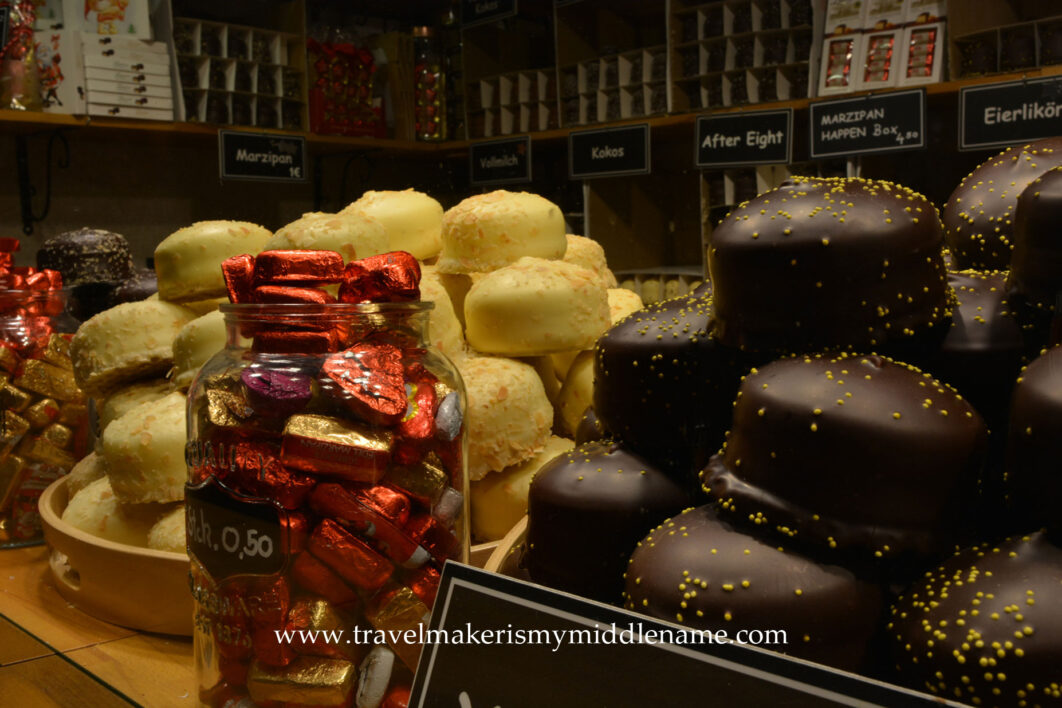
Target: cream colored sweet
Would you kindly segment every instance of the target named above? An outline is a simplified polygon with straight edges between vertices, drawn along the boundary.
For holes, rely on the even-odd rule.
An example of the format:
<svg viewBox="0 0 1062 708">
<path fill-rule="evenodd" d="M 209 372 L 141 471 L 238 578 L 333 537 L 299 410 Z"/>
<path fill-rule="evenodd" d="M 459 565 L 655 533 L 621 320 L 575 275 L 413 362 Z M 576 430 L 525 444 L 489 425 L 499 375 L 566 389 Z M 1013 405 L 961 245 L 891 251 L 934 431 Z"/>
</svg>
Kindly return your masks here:
<svg viewBox="0 0 1062 708">
<path fill-rule="evenodd" d="M 439 202 L 426 194 L 410 189 L 400 191 L 367 191 L 361 197 L 339 213 L 344 214 L 350 211 L 359 211 L 381 223 L 386 231 L 390 250 L 400 250 L 405 251 L 422 260 L 433 258 L 440 253 L 443 209 Z"/>
<path fill-rule="evenodd" d="M 447 211 L 443 216 L 442 231 L 442 248 L 438 262 L 440 272 L 447 273 L 488 272 L 512 263 L 525 256 L 530 256 L 548 259 L 561 259 L 567 246 L 563 216 L 559 207 L 538 195 L 498 190 L 490 193 L 469 197 Z"/>
<path fill-rule="evenodd" d="M 435 306 L 429 317 L 429 341 L 448 358 L 455 361 L 466 356 L 466 344 L 464 338 L 462 325 L 457 316 L 453 303 L 434 266 L 422 266 L 422 277 L 420 282 L 421 300 L 433 302 Z"/>
<path fill-rule="evenodd" d="M 120 544 L 143 547 L 147 545 L 148 535 L 157 518 L 159 509 L 156 505 L 127 504 L 120 502 L 107 477 L 102 477 L 87 485 L 71 498 L 61 517 L 62 521 L 88 534 Z"/>
<path fill-rule="evenodd" d="M 102 452 L 107 466 L 107 474 L 116 495 L 123 503 L 169 502 L 183 500 L 187 473 L 184 456 L 186 439 L 185 424 L 185 395 L 179 392 L 174 392 L 160 399 L 144 403 L 132 409 L 109 425 L 104 432 Z"/>
<path fill-rule="evenodd" d="M 549 438 L 553 419 L 553 411 L 537 373 L 530 365 L 509 359 L 492 357 L 467 358 L 457 364 L 466 389 L 467 409 L 468 466 L 470 479 L 477 480 L 490 473 L 527 460 L 541 450 Z"/>
<path fill-rule="evenodd" d="M 560 390 L 558 408 L 563 430 L 573 436 L 585 411 L 593 402 L 594 376 L 593 368 L 594 354 L 593 350 L 580 352 L 573 362 L 568 371 Z"/>
<path fill-rule="evenodd" d="M 139 302 L 125 303 L 95 315 L 80 326 L 71 343 L 71 356 L 76 381 L 83 392 L 94 397 L 104 397 L 123 385 L 142 379 L 165 374 L 172 364 L 172 342 L 179 330 L 195 318 L 194 313 L 176 304 L 160 301 L 144 300 Z"/>
<path fill-rule="evenodd" d="M 472 286 L 465 300 L 466 340 L 473 349 L 486 353 L 510 356 L 533 356 L 576 349 L 580 350 L 592 348 L 595 342 L 610 326 L 607 292 L 599 278 L 585 268 L 562 261 L 525 257 L 513 264 L 484 275 Z"/>
<path fill-rule="evenodd" d="M 267 242 L 262 250 L 283 250 L 290 249 L 313 250 L 329 250 L 338 252 L 348 261 L 390 251 L 387 232 L 382 223 L 360 211 L 348 207 L 342 214 L 314 212 L 304 214 L 301 218 L 282 227 Z"/>
<path fill-rule="evenodd" d="M 101 434 L 109 424 L 129 411 L 145 402 L 157 400 L 172 392 L 173 388 L 169 381 L 162 379 L 151 379 L 133 383 L 114 391 L 110 396 L 97 402 L 97 412 L 98 428 Z"/>
<path fill-rule="evenodd" d="M 105 476 L 105 467 L 102 457 L 93 451 L 81 459 L 70 471 L 66 477 L 66 487 L 68 498 L 71 498 L 88 485 Z"/>
<path fill-rule="evenodd" d="M 150 529 L 147 538 L 147 547 L 156 550 L 182 553 L 186 553 L 186 525 L 185 521 L 186 513 L 184 503 L 173 506 L 172 510 L 165 513 Z"/>
<path fill-rule="evenodd" d="M 527 513 L 529 486 L 535 474 L 548 462 L 557 456 L 574 448 L 574 442 L 569 439 L 551 436 L 541 451 L 525 462 L 510 466 L 500 472 L 492 473 L 470 485 L 470 505 L 473 537 L 483 542 L 499 540 Z"/>
<path fill-rule="evenodd" d="M 464 313 L 464 303 L 468 293 L 475 279 L 479 278 L 482 274 L 452 274 L 440 272 L 436 266 L 432 266 L 441 284 L 447 293 L 459 322 L 463 330 L 465 326 Z"/>
<path fill-rule="evenodd" d="M 173 341 L 173 354 L 174 366 L 171 380 L 176 387 L 186 390 L 201 366 L 216 353 L 224 349 L 226 342 L 226 330 L 224 318 L 221 312 L 215 311 L 191 321 L 180 330 Z"/>
<path fill-rule="evenodd" d="M 190 310 L 198 316 L 202 316 L 212 312 L 217 311 L 220 306 L 229 302 L 227 295 L 225 297 L 215 298 L 210 298 L 202 300 L 182 302 L 181 305 Z"/>
<path fill-rule="evenodd" d="M 270 238 L 272 233 L 263 227 L 249 222 L 235 221 L 202 221 L 178 230 L 162 241 L 155 249 L 154 260 L 158 283 L 159 298 L 167 302 L 196 301 L 223 296 L 227 293 L 220 264 L 231 256 L 260 252 Z"/>
<path fill-rule="evenodd" d="M 617 288 L 617 282 L 615 275 L 608 267 L 603 247 L 595 240 L 580 235 L 566 234 L 567 247 L 563 259 L 567 262 L 584 267 L 599 276 L 607 288 Z"/>
<path fill-rule="evenodd" d="M 610 312 L 610 321 L 613 326 L 634 312 L 644 309 L 641 297 L 633 291 L 622 288 L 610 288 L 607 292 L 608 303 Z"/>
</svg>

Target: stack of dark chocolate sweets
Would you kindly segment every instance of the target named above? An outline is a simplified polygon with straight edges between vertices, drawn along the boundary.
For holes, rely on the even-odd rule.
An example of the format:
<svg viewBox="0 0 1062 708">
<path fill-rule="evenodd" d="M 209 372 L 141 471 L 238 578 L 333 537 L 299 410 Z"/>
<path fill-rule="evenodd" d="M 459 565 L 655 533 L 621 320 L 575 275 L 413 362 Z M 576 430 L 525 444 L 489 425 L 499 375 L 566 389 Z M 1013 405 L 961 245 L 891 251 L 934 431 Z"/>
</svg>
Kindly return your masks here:
<svg viewBox="0 0 1062 708">
<path fill-rule="evenodd" d="M 586 444 L 541 469 L 530 488 L 528 542 L 515 561 L 531 579 L 688 626 L 713 629 L 778 628 L 789 632 L 785 653 L 894 680 L 899 676 L 913 687 L 980 704 L 1031 705 L 1058 699 L 1062 682 L 1062 556 L 1050 525 L 1062 495 L 1062 366 L 1060 349 L 1049 352 L 1018 374 L 1048 341 L 1054 294 L 1062 289 L 1062 252 L 1048 223 L 1062 201 L 1062 139 L 1009 149 L 964 180 L 948 203 L 943 225 L 933 204 L 904 186 L 875 180 L 796 178 L 738 207 L 714 230 L 707 254 L 713 290 L 664 302 L 627 317 L 597 342 L 594 404 L 580 435 L 611 440 Z M 945 228 L 958 269 L 949 273 L 945 265 Z M 656 477 L 670 481 L 689 501 L 663 491 Z M 626 547 L 633 553 L 625 574 L 618 559 Z M 971 547 L 934 572 L 949 552 Z M 698 476 L 705 496 L 689 492 Z"/>
</svg>

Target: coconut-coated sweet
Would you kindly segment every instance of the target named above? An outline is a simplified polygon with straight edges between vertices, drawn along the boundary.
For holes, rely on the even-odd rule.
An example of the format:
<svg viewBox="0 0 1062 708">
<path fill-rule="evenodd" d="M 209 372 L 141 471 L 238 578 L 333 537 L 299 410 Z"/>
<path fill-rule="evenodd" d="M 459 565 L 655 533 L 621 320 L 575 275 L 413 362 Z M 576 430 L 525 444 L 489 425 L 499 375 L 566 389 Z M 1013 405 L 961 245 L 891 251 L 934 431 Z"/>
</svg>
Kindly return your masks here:
<svg viewBox="0 0 1062 708">
<path fill-rule="evenodd" d="M 112 489 L 108 478 L 102 477 L 85 486 L 70 499 L 61 517 L 63 521 L 91 535 L 121 544 L 143 547 L 147 545 L 148 534 L 159 514 L 159 508 L 155 505 L 129 504 L 122 503 Z"/>
<path fill-rule="evenodd" d="M 529 487 L 534 476 L 543 466 L 557 456 L 572 449 L 574 445 L 572 440 L 551 435 L 541 451 L 528 460 L 500 471 L 492 473 L 470 485 L 470 500 L 472 531 L 474 538 L 484 541 L 494 541 L 502 539 L 527 512 Z"/>
<path fill-rule="evenodd" d="M 66 488 L 69 499 L 75 496 L 79 491 L 95 481 L 105 476 L 106 472 L 102 457 L 92 451 L 80 460 L 70 471 L 66 478 Z"/>
<path fill-rule="evenodd" d="M 566 434 L 573 437 L 587 408 L 592 406 L 593 402 L 594 380 L 594 353 L 590 349 L 580 353 L 573 361 L 567 372 L 558 395 L 557 407 L 559 416 Z"/>
<path fill-rule="evenodd" d="M 445 212 L 442 224 L 442 247 L 438 262 L 439 271 L 443 273 L 487 272 L 512 263 L 525 256 L 549 259 L 563 258 L 567 246 L 563 214 L 558 206 L 540 196 L 523 192 L 496 191 L 469 197 Z"/>
<path fill-rule="evenodd" d="M 822 563 L 799 553 L 743 532 L 719 517 L 713 504 L 686 510 L 652 530 L 634 550 L 625 577 L 625 609 L 699 629 L 724 630 L 732 638 L 741 630 L 775 629 L 785 631 L 787 642 L 771 649 L 842 669 L 859 670 L 867 657 L 871 637 L 875 634 L 884 604 L 882 591 L 877 585 L 858 579 L 847 569 Z"/>
<path fill-rule="evenodd" d="M 531 483 L 528 500 L 527 552 L 524 561 L 534 582 L 606 603 L 620 603 L 622 594 L 624 570 L 636 544 L 655 526 L 687 506 L 690 498 L 685 489 L 647 461 L 625 450 L 616 443 L 586 443 L 555 458 L 537 473 Z"/>
<path fill-rule="evenodd" d="M 158 290 L 160 299 L 168 301 L 193 301 L 224 296 L 226 291 L 220 264 L 229 257 L 247 253 L 254 254 L 263 249 L 272 235 L 270 231 L 256 224 L 239 221 L 202 221 L 178 230 L 162 241 L 156 248 L 154 254 L 155 269 L 158 277 Z"/>
<path fill-rule="evenodd" d="M 484 275 L 474 282 L 465 299 L 465 337 L 472 348 L 485 353 L 508 356 L 533 356 L 569 350 L 589 349 L 611 325 L 607 291 L 598 277 L 583 267 L 561 261 L 524 257 L 514 263 Z"/>
<path fill-rule="evenodd" d="M 159 399 L 141 404 L 111 423 L 103 433 L 102 455 L 106 461 L 107 475 L 116 496 L 124 503 L 167 502 L 183 500 L 187 471 L 184 458 L 186 438 L 185 423 L 186 396 L 178 391 Z"/>
<path fill-rule="evenodd" d="M 987 433 L 982 417 L 955 390 L 911 366 L 873 355 L 808 355 L 779 360 L 752 372 L 742 381 L 733 411 L 733 425 L 723 449 L 712 458 L 702 475 L 704 490 L 720 502 L 726 516 L 747 521 L 784 543 L 803 545 L 827 556 L 883 565 L 902 559 L 920 562 L 961 544 L 982 473 Z"/>
<path fill-rule="evenodd" d="M 591 238 L 572 234 L 565 234 L 567 245 L 563 258 L 564 261 L 581 266 L 589 270 L 599 277 L 605 284 L 607 288 L 617 288 L 617 279 L 608 266 L 604 250 L 600 243 Z"/>
<path fill-rule="evenodd" d="M 707 255 L 713 290 L 714 314 L 713 331 L 724 343 L 749 349 L 794 352 L 828 349 L 867 350 L 898 340 L 906 340 L 945 320 L 950 313 L 945 269 L 941 253 L 942 231 L 935 207 L 925 197 L 901 185 L 883 181 L 859 179 L 795 177 L 733 210 L 713 232 Z"/>
<path fill-rule="evenodd" d="M 382 223 L 359 210 L 348 207 L 340 214 L 317 212 L 303 214 L 301 218 L 282 227 L 267 241 L 261 250 L 327 250 L 341 253 L 345 262 L 391 251 L 387 233 Z"/>
<path fill-rule="evenodd" d="M 539 377 L 534 368 L 525 363 L 503 358 L 489 357 L 475 357 L 456 362 L 466 389 L 468 417 L 468 466 L 470 480 L 481 479 L 488 474 L 525 461 L 543 449 L 550 436 L 554 413 Z"/>
<path fill-rule="evenodd" d="M 1062 235 L 1059 230 L 1062 223 L 1062 167 L 1056 167 L 1033 180 L 1021 193 L 1017 201 L 1008 286 L 1013 292 L 1022 296 L 1039 308 L 1055 310 L 1062 287 Z M 1062 158 L 1062 142 L 1058 150 Z"/>
<path fill-rule="evenodd" d="M 942 216 L 947 243 L 959 267 L 984 270 L 1005 269 L 1009 266 L 1014 240 L 1015 212 L 1020 194 L 1031 182 L 1051 169 L 1062 165 L 1062 138 L 1055 137 L 1015 146 L 987 160 L 967 175 L 953 191 L 943 209 Z"/>
<path fill-rule="evenodd" d="M 149 531 L 147 541 L 147 547 L 156 550 L 182 553 L 186 552 L 186 525 L 185 521 L 186 511 L 183 504 L 177 504 L 154 524 Z"/>
<path fill-rule="evenodd" d="M 173 388 L 169 381 L 162 379 L 149 379 L 133 383 L 116 390 L 106 398 L 97 401 L 97 417 L 100 436 L 109 424 L 133 408 L 143 403 L 161 398 L 172 392 Z"/>
<path fill-rule="evenodd" d="M 426 194 L 410 189 L 400 191 L 367 191 L 356 201 L 343 210 L 340 214 L 359 211 L 381 223 L 386 231 L 390 251 L 405 251 L 422 260 L 433 258 L 438 255 L 441 248 L 441 234 L 443 209 L 439 202 Z"/>
<path fill-rule="evenodd" d="M 151 299 L 130 303 L 125 303 L 100 313 L 82 324 L 71 342 L 71 356 L 75 378 L 81 390 L 92 397 L 104 397 L 123 385 L 139 380 L 165 374 L 172 364 L 172 342 L 179 330 L 195 318 L 194 313 L 176 304 Z"/>
<path fill-rule="evenodd" d="M 453 361 L 465 357 L 467 353 L 462 324 L 457 315 L 455 307 L 434 266 L 421 266 L 422 275 L 420 285 L 421 300 L 431 302 L 435 305 L 429 316 L 428 338 L 445 356 Z"/>
<path fill-rule="evenodd" d="M 195 375 L 205 362 L 226 346 L 226 330 L 224 316 L 220 311 L 214 311 L 189 322 L 178 332 L 172 343 L 174 367 L 171 377 L 173 384 L 179 389 L 187 389 Z"/>
<path fill-rule="evenodd" d="M 1043 531 L 994 543 L 984 543 L 961 551 L 912 585 L 895 603 L 887 627 L 900 680 L 914 688 L 969 705 L 1026 708 L 1062 704 L 1062 550 Z"/>
</svg>

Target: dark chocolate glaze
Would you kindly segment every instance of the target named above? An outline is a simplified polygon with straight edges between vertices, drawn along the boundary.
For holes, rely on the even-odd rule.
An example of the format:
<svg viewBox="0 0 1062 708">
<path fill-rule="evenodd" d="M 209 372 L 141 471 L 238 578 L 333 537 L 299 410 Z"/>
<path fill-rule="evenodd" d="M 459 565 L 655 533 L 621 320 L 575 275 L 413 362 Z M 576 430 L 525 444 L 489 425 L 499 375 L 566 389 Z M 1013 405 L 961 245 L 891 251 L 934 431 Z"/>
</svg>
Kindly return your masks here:
<svg viewBox="0 0 1062 708">
<path fill-rule="evenodd" d="M 589 442 L 601 441 L 608 439 L 610 435 L 596 415 L 592 406 L 588 406 L 576 429 L 574 439 L 577 446 Z"/>
<path fill-rule="evenodd" d="M 597 342 L 594 363 L 594 409 L 603 426 L 628 447 L 695 488 L 697 472 L 720 445 L 731 418 L 731 402 L 743 375 L 752 367 L 748 355 L 719 343 L 709 335 L 711 299 L 687 295 L 654 304 L 627 317 L 604 334 Z"/>
<path fill-rule="evenodd" d="M 112 295 L 117 284 L 108 282 L 82 284 L 71 288 L 67 309 L 77 320 L 84 322 L 99 313 L 110 308 Z"/>
<path fill-rule="evenodd" d="M 855 577 L 850 571 L 833 565 L 824 565 L 789 549 L 784 550 L 738 530 L 720 518 L 713 504 L 687 510 L 659 526 L 637 545 L 626 573 L 625 608 L 650 616 L 700 629 L 725 630 L 733 640 L 739 630 L 772 628 L 786 632 L 787 644 L 767 648 L 847 670 L 857 670 L 864 664 L 870 641 L 879 625 L 884 607 L 881 587 Z"/>
<path fill-rule="evenodd" d="M 733 427 L 721 452 L 713 457 L 702 475 L 705 491 L 720 501 L 723 511 L 791 544 L 803 545 L 843 562 L 870 563 L 886 568 L 899 564 L 916 563 L 956 547 L 976 497 L 983 464 L 987 433 L 981 416 L 957 392 L 913 367 L 876 356 L 816 355 L 779 360 L 747 376 L 737 394 Z"/>
<path fill-rule="evenodd" d="M 1011 269 L 1007 284 L 1014 293 L 1022 295 L 1031 303 L 1043 309 L 1054 310 L 1062 288 L 1062 167 L 1055 167 L 1031 182 L 1019 196 L 1016 209 L 1013 240 L 1014 248 L 1011 258 Z"/>
<path fill-rule="evenodd" d="M 637 543 L 651 529 L 689 504 L 690 496 L 667 476 L 642 459 L 622 449 L 617 443 L 594 443 L 582 445 L 553 459 L 535 475 L 529 490 L 527 547 L 524 563 L 533 582 L 607 603 L 620 603 L 623 587 L 623 574 L 628 560 Z"/>
<path fill-rule="evenodd" d="M 134 269 L 129 245 L 124 236 L 105 230 L 86 227 L 78 230 L 66 232 L 44 241 L 37 254 L 37 264 L 39 268 L 47 268 L 59 271 L 63 277 L 64 287 L 74 287 L 89 284 L 109 283 L 114 284 L 124 281 L 132 276 Z"/>
<path fill-rule="evenodd" d="M 1015 211 L 1019 196 L 1029 183 L 1052 168 L 1062 165 L 1062 138 L 1055 137 L 1012 147 L 984 162 L 960 182 L 945 204 L 942 216 L 947 243 L 960 267 L 985 270 L 1004 269 L 1009 265 L 1013 240 Z"/>
<path fill-rule="evenodd" d="M 131 277 L 117 286 L 111 294 L 111 307 L 123 303 L 144 300 L 158 291 L 158 283 L 156 274 L 153 270 L 145 269 L 138 269 Z"/>
<path fill-rule="evenodd" d="M 1062 425 L 1062 348 L 1055 347 L 1036 359 L 1023 370 L 1014 390 L 1011 409 L 1007 456 L 1007 488 L 1016 521 L 1028 531 L 1049 523 L 1053 530 L 1062 528 Z"/>
<path fill-rule="evenodd" d="M 895 603 L 887 628 L 901 682 L 914 688 L 972 705 L 1013 707 L 1062 705 L 1062 550 L 1041 532 L 963 550 L 918 581 Z"/>
<path fill-rule="evenodd" d="M 921 195 L 894 183 L 857 179 L 793 177 L 779 187 L 735 208 L 712 234 L 707 256 L 714 297 L 713 332 L 725 343 L 747 349 L 798 352 L 831 349 L 866 350 L 911 337 L 948 317 L 949 307 L 940 224 L 935 207 Z"/>
</svg>

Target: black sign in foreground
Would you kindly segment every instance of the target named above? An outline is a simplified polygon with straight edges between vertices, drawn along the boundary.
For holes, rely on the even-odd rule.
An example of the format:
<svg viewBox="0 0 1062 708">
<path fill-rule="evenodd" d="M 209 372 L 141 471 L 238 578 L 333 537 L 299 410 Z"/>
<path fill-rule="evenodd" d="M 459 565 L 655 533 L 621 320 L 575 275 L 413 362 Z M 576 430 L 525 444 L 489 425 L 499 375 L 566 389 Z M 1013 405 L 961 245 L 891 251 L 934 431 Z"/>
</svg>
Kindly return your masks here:
<svg viewBox="0 0 1062 708">
<path fill-rule="evenodd" d="M 475 143 L 470 146 L 469 154 L 470 160 L 470 180 L 472 184 L 483 185 L 520 183 L 531 181 L 531 144 L 529 136 L 515 138 Z"/>
<path fill-rule="evenodd" d="M 221 179 L 271 181 L 304 182 L 307 174 L 305 138 L 300 136 L 283 136 L 272 134 L 219 130 L 219 159 L 220 175 Z"/>
<path fill-rule="evenodd" d="M 576 131 L 569 133 L 569 176 L 574 179 L 635 174 L 646 174 L 650 172 L 650 141 L 648 123 L 616 128 Z"/>
<path fill-rule="evenodd" d="M 914 89 L 846 99 L 815 102 L 810 104 L 810 154 L 815 158 L 908 150 L 925 147 L 925 89 Z"/>
<path fill-rule="evenodd" d="M 722 167 L 761 164 L 787 164 L 791 161 L 793 109 L 772 111 L 753 111 L 730 114 L 698 117 L 696 135 L 697 143 L 695 162 L 700 167 Z"/>
<path fill-rule="evenodd" d="M 966 150 L 1001 147 L 1062 134 L 1062 76 L 1051 77 L 960 88 L 959 149 Z"/>
<path fill-rule="evenodd" d="M 459 564 L 446 563 L 429 630 L 446 630 L 451 643 L 427 643 L 421 656 L 408 706 L 415 708 L 550 706 L 554 708 L 597 706 L 784 706 L 791 708 L 830 706 L 931 706 L 954 705 L 938 699 L 754 648 L 726 643 L 712 643 L 690 640 L 680 644 L 665 643 L 689 629 L 656 621 L 615 608 Z"/>
</svg>

